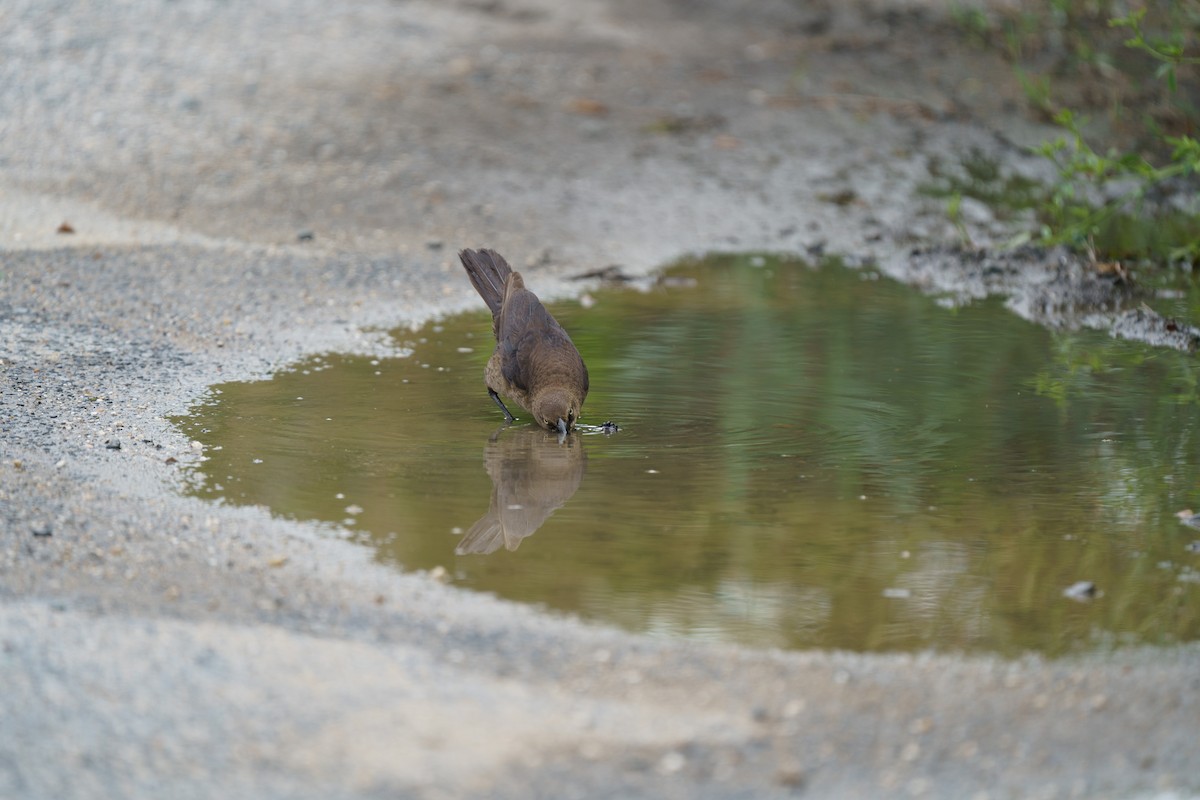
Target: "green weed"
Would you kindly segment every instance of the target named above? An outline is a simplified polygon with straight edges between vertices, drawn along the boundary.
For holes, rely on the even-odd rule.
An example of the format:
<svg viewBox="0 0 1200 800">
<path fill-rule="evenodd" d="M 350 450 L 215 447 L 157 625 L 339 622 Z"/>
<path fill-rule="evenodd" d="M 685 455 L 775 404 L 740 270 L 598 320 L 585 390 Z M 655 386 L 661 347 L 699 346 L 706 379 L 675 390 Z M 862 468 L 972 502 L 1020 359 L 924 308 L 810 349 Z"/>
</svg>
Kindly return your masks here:
<svg viewBox="0 0 1200 800">
<path fill-rule="evenodd" d="M 1128 9 L 1126 5 L 1102 0 L 1052 0 L 1038 15 L 1025 11 L 992 21 L 980 12 L 955 15 L 970 41 L 990 43 L 1013 62 L 1015 77 L 1022 87 L 1031 110 L 1061 127 L 1062 133 L 1035 150 L 1054 164 L 1057 178 L 1043 190 L 1021 193 L 1019 200 L 1035 210 L 1039 228 L 1031 235 L 1045 244 L 1064 244 L 1102 257 L 1194 262 L 1200 259 L 1200 214 L 1194 204 L 1172 205 L 1171 199 L 1194 197 L 1200 189 L 1200 147 L 1195 134 L 1200 125 L 1200 96 L 1195 79 L 1200 60 L 1200 0 L 1159 0 Z M 1009 195 L 991 199 L 980 190 L 974 196 L 995 206 Z"/>
</svg>

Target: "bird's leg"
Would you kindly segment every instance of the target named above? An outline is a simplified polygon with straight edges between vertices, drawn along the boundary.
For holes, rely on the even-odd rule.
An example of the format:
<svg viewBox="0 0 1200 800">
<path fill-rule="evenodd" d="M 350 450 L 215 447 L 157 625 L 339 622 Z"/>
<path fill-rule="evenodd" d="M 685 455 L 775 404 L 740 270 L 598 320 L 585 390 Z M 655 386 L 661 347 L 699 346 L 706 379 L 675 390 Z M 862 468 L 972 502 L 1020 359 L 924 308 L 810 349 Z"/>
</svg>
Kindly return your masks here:
<svg viewBox="0 0 1200 800">
<path fill-rule="evenodd" d="M 493 390 L 489 386 L 488 391 L 489 395 L 502 411 L 505 417 L 506 421 L 510 423 L 515 421 L 515 417 L 509 411 L 499 396 L 497 392 Z"/>
</svg>

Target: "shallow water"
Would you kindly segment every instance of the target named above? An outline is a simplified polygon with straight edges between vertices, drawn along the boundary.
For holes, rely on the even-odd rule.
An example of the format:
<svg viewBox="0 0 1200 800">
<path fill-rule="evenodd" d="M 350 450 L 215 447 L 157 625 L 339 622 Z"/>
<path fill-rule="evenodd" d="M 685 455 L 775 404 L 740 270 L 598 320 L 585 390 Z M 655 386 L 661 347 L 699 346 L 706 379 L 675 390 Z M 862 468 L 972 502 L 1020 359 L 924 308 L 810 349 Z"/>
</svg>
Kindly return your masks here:
<svg viewBox="0 0 1200 800">
<path fill-rule="evenodd" d="M 1192 358 L 1083 333 L 1052 333 L 1023 322 L 993 302 L 957 310 L 869 273 L 745 255 L 677 266 L 652 290 L 614 289 L 594 292 L 594 307 L 565 302 L 552 308 L 587 359 L 593 388 L 583 411 L 583 423 L 619 422 L 616 435 L 574 434 L 564 442 L 525 423 L 505 429 L 481 382 L 491 346 L 487 313 L 465 315 L 400 337 L 413 351 L 409 359 L 319 358 L 265 382 L 224 384 L 180 426 L 207 447 L 195 492 L 227 502 L 265 504 L 281 515 L 345 524 L 384 561 L 410 569 L 442 567 L 460 585 L 654 633 L 785 647 L 1062 653 L 1140 643 L 1168 643 L 1200 636 L 1200 554 L 1188 550 L 1200 532 L 1181 524 L 1174 513 L 1200 501 L 1199 372 Z M 1098 596 L 1082 603 L 1062 595 L 1077 581 L 1093 581 Z"/>
</svg>

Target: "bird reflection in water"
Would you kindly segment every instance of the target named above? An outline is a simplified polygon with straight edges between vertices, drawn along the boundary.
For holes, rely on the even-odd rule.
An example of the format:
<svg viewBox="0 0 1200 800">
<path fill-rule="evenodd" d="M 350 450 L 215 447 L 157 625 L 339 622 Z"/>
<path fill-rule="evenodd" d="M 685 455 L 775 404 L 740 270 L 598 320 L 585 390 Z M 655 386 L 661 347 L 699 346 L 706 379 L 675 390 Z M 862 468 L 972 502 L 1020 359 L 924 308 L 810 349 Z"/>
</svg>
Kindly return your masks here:
<svg viewBox="0 0 1200 800">
<path fill-rule="evenodd" d="M 533 534 L 549 517 L 572 497 L 581 484 L 585 470 L 586 458 L 581 435 L 559 436 L 538 428 L 514 429 L 505 426 L 489 437 L 484 453 L 484 466 L 493 484 L 489 511 L 465 533 L 455 550 L 457 554 L 489 554 L 504 546 L 507 550 L 516 551 L 523 539 Z"/>
</svg>

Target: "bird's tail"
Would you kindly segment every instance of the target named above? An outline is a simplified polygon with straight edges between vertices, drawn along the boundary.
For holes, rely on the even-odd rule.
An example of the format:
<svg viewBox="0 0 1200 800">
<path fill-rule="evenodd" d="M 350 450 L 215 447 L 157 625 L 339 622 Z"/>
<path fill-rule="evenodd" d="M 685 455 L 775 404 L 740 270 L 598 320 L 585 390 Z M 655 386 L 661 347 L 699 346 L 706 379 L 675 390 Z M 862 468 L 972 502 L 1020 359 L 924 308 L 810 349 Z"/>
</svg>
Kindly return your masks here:
<svg viewBox="0 0 1200 800">
<path fill-rule="evenodd" d="M 506 278 L 513 271 L 504 258 L 494 251 L 489 249 L 476 250 L 464 249 L 459 252 L 459 257 L 473 285 L 489 307 L 493 315 L 498 313 L 503 302 Z"/>
</svg>

